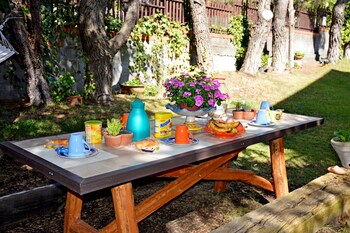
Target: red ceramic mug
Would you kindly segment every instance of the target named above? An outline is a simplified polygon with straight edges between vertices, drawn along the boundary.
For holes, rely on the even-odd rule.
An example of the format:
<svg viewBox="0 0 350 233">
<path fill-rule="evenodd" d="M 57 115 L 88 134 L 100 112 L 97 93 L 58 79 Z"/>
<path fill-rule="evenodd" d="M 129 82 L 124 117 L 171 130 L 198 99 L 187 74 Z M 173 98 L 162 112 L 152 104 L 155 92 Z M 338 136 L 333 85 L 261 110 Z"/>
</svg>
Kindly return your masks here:
<svg viewBox="0 0 350 233">
<path fill-rule="evenodd" d="M 192 134 L 188 128 L 187 125 L 183 124 L 181 124 L 176 127 L 175 138 L 175 144 L 189 144 L 192 140 L 193 142 L 194 138 Z"/>
</svg>

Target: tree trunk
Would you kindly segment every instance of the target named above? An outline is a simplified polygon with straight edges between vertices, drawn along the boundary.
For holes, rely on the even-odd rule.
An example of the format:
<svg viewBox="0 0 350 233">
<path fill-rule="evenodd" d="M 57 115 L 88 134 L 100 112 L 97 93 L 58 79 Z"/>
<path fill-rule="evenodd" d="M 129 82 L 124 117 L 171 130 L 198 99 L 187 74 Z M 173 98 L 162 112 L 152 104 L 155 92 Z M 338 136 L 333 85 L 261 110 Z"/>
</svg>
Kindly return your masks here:
<svg viewBox="0 0 350 233">
<path fill-rule="evenodd" d="M 274 17 L 272 31 L 273 38 L 272 51 L 273 59 L 272 63 L 272 67 L 271 67 L 273 71 L 282 72 L 284 72 L 285 68 L 286 58 L 286 52 L 285 47 L 286 49 L 287 36 L 285 28 L 286 15 L 287 15 L 288 0 L 278 0 L 280 1 L 276 1 L 276 4 L 274 10 Z"/>
<path fill-rule="evenodd" d="M 334 6 L 332 16 L 332 21 L 330 30 L 329 35 L 329 48 L 327 54 L 327 56 L 330 62 L 335 63 L 339 61 L 340 57 L 341 35 L 341 29 L 343 24 L 344 18 L 344 13 L 346 5 L 348 1 L 346 0 L 337 0 L 336 4 Z"/>
<path fill-rule="evenodd" d="M 93 75 L 93 78 L 96 84 L 95 98 L 98 102 L 107 103 L 112 100 L 112 60 L 114 55 L 119 51 L 121 47 L 126 41 L 131 31 L 135 24 L 138 13 L 139 1 L 135 0 L 130 1 L 125 21 L 119 33 L 109 41 L 105 31 L 104 12 L 109 0 L 102 0 L 98 1 L 92 0 L 81 0 L 79 8 L 79 27 L 81 40 L 83 49 L 88 58 L 88 68 Z"/>
<path fill-rule="evenodd" d="M 190 0 L 191 15 L 193 24 L 193 30 L 196 44 L 197 60 L 197 64 L 201 67 L 205 68 L 210 73 L 213 69 L 213 59 L 210 40 L 210 35 L 209 31 L 207 15 L 206 10 L 206 4 L 205 0 Z"/>
<path fill-rule="evenodd" d="M 31 17 L 25 20 L 16 18 L 12 20 L 8 21 L 11 26 L 10 34 L 12 38 L 14 48 L 19 52 L 19 57 L 18 62 L 25 72 L 26 84 L 26 88 L 29 100 L 29 104 L 37 106 L 43 103 L 45 104 L 49 104 L 53 102 L 50 94 L 48 85 L 46 80 L 43 76 L 43 69 L 42 71 L 43 63 L 41 57 L 42 37 L 41 39 L 42 31 L 42 27 L 40 11 L 40 0 L 31 0 L 29 9 Z M 21 12 L 18 7 L 11 12 L 16 16 L 16 12 Z M 25 21 L 27 26 L 25 26 Z"/>
<path fill-rule="evenodd" d="M 288 8 L 289 24 L 289 48 L 288 53 L 289 67 L 292 68 L 294 67 L 294 42 L 295 24 L 295 12 L 293 4 L 293 0 L 289 0 Z"/>
<path fill-rule="evenodd" d="M 241 70 L 242 72 L 253 75 L 256 74 L 261 64 L 261 58 L 264 47 L 268 37 L 268 33 L 270 32 L 271 24 L 271 20 L 265 20 L 262 16 L 263 10 L 270 10 L 271 0 L 263 0 L 259 1 L 258 12 L 258 19 L 256 27 L 254 28 L 252 37 L 250 39 L 247 51 Z"/>
<path fill-rule="evenodd" d="M 96 82 L 95 99 L 104 102 L 109 102 L 112 97 L 112 90 L 111 86 L 112 80 L 112 53 L 104 27 L 104 12 L 109 0 L 103 0 L 97 1 L 91 0 L 83 0 L 80 2 L 79 13 L 79 28 L 82 47 L 88 59 L 88 70 L 92 73 L 94 81 Z"/>
</svg>

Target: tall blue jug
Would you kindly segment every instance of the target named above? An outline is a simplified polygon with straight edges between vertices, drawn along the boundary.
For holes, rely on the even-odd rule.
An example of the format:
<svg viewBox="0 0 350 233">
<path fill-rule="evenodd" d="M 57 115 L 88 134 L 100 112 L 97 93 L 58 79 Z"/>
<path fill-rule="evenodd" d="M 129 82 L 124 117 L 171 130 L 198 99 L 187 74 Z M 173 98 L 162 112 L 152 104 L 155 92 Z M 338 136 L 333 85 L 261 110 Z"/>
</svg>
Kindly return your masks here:
<svg viewBox="0 0 350 233">
<path fill-rule="evenodd" d="M 150 137 L 150 125 L 148 117 L 145 111 L 145 105 L 142 101 L 138 99 L 131 103 L 131 111 L 128 118 L 127 122 L 126 127 L 127 130 L 133 132 L 133 141 L 139 141 L 145 139 L 145 138 Z"/>
</svg>

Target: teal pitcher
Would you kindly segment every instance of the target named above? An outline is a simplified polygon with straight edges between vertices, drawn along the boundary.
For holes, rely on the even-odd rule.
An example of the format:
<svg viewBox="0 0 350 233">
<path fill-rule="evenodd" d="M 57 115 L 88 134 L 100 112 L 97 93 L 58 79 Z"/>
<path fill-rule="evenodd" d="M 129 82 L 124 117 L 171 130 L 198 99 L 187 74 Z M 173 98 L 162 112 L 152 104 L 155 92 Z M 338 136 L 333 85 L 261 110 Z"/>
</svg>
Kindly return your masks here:
<svg viewBox="0 0 350 233">
<path fill-rule="evenodd" d="M 142 101 L 138 99 L 131 103 L 131 111 L 128 118 L 127 122 L 126 127 L 127 130 L 133 132 L 133 141 L 139 141 L 145 139 L 145 138 L 150 137 L 150 125 L 148 117 L 145 111 L 145 105 Z"/>
</svg>

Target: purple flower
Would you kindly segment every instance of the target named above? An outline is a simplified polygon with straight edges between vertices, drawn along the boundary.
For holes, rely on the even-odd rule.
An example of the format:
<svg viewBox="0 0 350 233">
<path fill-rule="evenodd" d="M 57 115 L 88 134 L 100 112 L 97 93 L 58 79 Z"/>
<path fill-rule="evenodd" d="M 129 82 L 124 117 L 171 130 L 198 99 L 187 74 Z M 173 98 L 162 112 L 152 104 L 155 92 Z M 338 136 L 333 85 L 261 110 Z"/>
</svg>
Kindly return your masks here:
<svg viewBox="0 0 350 233">
<path fill-rule="evenodd" d="M 229 99 L 229 95 L 227 94 L 221 94 L 220 97 L 221 100 Z"/>
<path fill-rule="evenodd" d="M 185 98 L 191 96 L 191 92 L 188 92 L 186 90 L 183 94 L 184 99 Z"/>
<path fill-rule="evenodd" d="M 211 100 L 208 100 L 208 104 L 213 107 L 215 106 L 215 102 L 217 102 L 213 99 L 209 99 Z"/>
<path fill-rule="evenodd" d="M 213 85 L 212 87 L 211 85 L 211 90 L 219 90 L 219 86 L 215 85 Z"/>
<path fill-rule="evenodd" d="M 222 93 L 220 91 L 216 91 L 214 94 L 214 98 L 216 99 L 217 98 L 221 98 Z"/>
<path fill-rule="evenodd" d="M 194 97 L 195 101 L 195 105 L 199 107 L 202 106 L 202 105 L 204 101 L 203 97 L 199 95 L 197 95 Z"/>
<path fill-rule="evenodd" d="M 168 98 L 172 102 L 179 104 L 181 102 L 195 102 L 195 105 L 202 108 L 210 107 L 214 107 L 217 102 L 219 103 L 230 97 L 226 94 L 222 94 L 219 88 L 221 84 L 216 80 L 214 80 L 207 76 L 202 72 L 197 70 L 190 73 L 182 73 L 181 75 L 172 77 L 164 82 L 164 86 L 166 90 L 165 94 L 163 96 Z"/>
<path fill-rule="evenodd" d="M 174 80 L 173 88 L 174 86 L 174 88 L 178 88 L 179 86 L 179 81 L 178 80 Z"/>
</svg>

